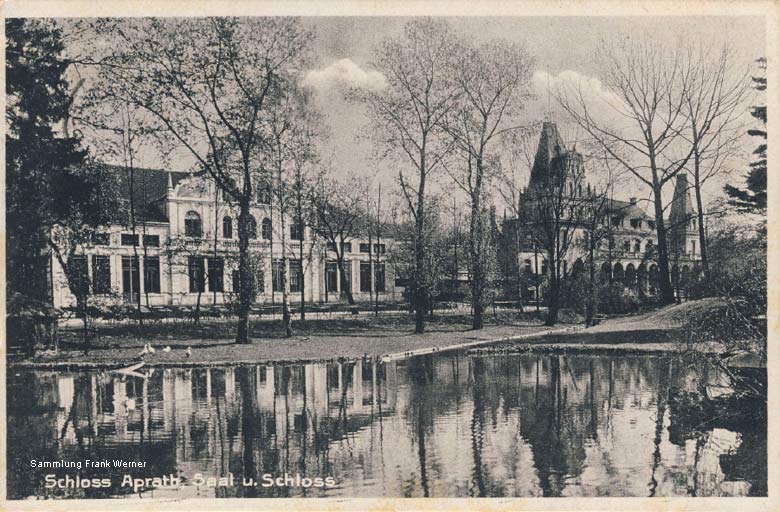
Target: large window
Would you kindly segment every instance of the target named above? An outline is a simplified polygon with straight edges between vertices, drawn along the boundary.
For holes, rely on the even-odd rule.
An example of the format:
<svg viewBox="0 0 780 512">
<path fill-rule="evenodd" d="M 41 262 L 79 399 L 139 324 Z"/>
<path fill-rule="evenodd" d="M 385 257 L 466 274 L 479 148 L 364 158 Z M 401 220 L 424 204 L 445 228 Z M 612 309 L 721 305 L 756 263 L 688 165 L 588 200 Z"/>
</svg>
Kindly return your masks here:
<svg viewBox="0 0 780 512">
<path fill-rule="evenodd" d="M 106 246 L 110 245 L 110 233 L 94 233 L 92 236 L 92 243 L 95 245 Z"/>
<path fill-rule="evenodd" d="M 185 236 L 198 238 L 202 236 L 202 224 L 200 216 L 197 212 L 193 211 L 189 211 L 185 216 Z"/>
<path fill-rule="evenodd" d="M 143 242 L 144 246 L 151 247 L 159 247 L 160 243 L 160 239 L 159 235 L 143 235 Z"/>
<path fill-rule="evenodd" d="M 188 259 L 189 293 L 205 292 L 205 276 L 204 261 L 202 257 L 198 256 L 190 256 Z"/>
<path fill-rule="evenodd" d="M 232 239 L 233 235 L 232 230 L 233 232 L 233 227 L 232 218 L 226 215 L 223 219 L 222 230 L 223 228 L 223 238 L 228 239 Z"/>
<path fill-rule="evenodd" d="M 386 252 L 386 248 L 385 244 L 381 243 L 383 244 L 374 244 L 374 253 L 377 254 L 385 254 Z"/>
<path fill-rule="evenodd" d="M 144 257 L 144 289 L 146 293 L 160 293 L 160 262 L 159 257 Z"/>
<path fill-rule="evenodd" d="M 213 292 L 224 292 L 224 259 L 221 257 L 210 257 L 208 260 L 208 272 L 209 290 Z"/>
<path fill-rule="evenodd" d="M 371 292 L 371 262 L 360 262 L 360 292 Z"/>
<path fill-rule="evenodd" d="M 344 272 L 341 276 L 341 291 L 343 292 L 352 290 L 351 283 L 351 279 L 352 261 L 344 261 L 343 264 Z"/>
<path fill-rule="evenodd" d="M 273 292 L 279 292 L 283 291 L 282 274 L 283 268 L 283 264 L 282 260 L 278 259 L 273 261 L 272 270 L 272 276 Z"/>
<path fill-rule="evenodd" d="M 302 287 L 303 277 L 301 261 L 299 260 L 290 260 L 289 265 L 290 291 L 293 292 L 300 292 Z"/>
<path fill-rule="evenodd" d="M 252 239 L 256 239 L 257 237 L 257 224 L 256 219 L 251 214 L 249 217 L 249 238 Z"/>
<path fill-rule="evenodd" d="M 385 263 L 383 262 L 375 263 L 374 271 L 375 269 L 375 292 L 386 292 L 386 278 Z"/>
<path fill-rule="evenodd" d="M 338 270 L 337 263 L 334 261 L 327 262 L 326 275 L 326 288 L 327 292 L 331 292 L 336 293 L 338 290 Z"/>
<path fill-rule="evenodd" d="M 290 236 L 291 240 L 303 240 L 303 236 L 304 230 L 303 224 L 293 222 L 290 227 Z"/>
<path fill-rule="evenodd" d="M 122 256 L 122 287 L 124 299 L 126 301 L 136 301 L 140 290 L 139 262 L 137 257 L 133 256 Z"/>
<path fill-rule="evenodd" d="M 360 243 L 359 246 L 359 251 L 362 253 L 370 253 L 370 244 L 368 243 Z"/>
<path fill-rule="evenodd" d="M 110 256 L 94 255 L 92 256 L 93 276 L 93 292 L 96 294 L 110 294 L 111 289 Z"/>
<path fill-rule="evenodd" d="M 352 249 L 352 247 L 351 242 L 342 242 L 341 246 L 342 252 L 343 253 L 351 253 Z"/>
<path fill-rule="evenodd" d="M 272 236 L 272 221 L 268 218 L 264 218 L 262 222 L 262 238 L 265 240 L 271 240 Z"/>
<path fill-rule="evenodd" d="M 121 245 L 126 246 L 137 246 L 139 238 L 137 234 L 121 234 Z"/>
<path fill-rule="evenodd" d="M 70 258 L 68 264 L 74 287 L 80 296 L 87 295 L 89 294 L 89 278 L 87 258 L 86 256 L 79 255 L 75 255 Z"/>
</svg>

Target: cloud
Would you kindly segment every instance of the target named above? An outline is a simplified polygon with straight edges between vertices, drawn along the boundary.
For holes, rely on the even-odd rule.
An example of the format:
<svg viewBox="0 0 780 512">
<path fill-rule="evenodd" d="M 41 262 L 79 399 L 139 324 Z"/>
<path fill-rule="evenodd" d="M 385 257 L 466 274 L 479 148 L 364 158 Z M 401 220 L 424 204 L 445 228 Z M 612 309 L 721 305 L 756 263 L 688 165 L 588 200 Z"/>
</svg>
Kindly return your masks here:
<svg viewBox="0 0 780 512">
<path fill-rule="evenodd" d="M 375 71 L 366 71 L 348 58 L 345 58 L 334 62 L 324 68 L 309 71 L 304 79 L 304 85 L 309 86 L 322 91 L 331 89 L 337 87 L 355 87 L 372 90 L 380 90 L 387 86 L 385 77 L 382 73 Z"/>
</svg>

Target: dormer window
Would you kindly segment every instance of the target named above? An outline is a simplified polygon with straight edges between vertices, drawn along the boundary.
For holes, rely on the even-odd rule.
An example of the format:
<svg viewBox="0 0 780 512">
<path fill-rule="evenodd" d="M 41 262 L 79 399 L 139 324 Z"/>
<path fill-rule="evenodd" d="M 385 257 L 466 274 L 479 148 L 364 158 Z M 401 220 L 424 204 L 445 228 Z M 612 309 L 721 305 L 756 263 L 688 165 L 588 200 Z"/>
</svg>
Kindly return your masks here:
<svg viewBox="0 0 780 512">
<path fill-rule="evenodd" d="M 266 182 L 259 182 L 257 189 L 256 198 L 258 203 L 267 205 L 271 204 L 272 197 L 270 184 Z"/>
<path fill-rule="evenodd" d="M 185 216 L 185 236 L 189 237 L 198 238 L 202 236 L 202 222 L 200 217 L 198 213 L 194 211 L 189 211 Z"/>
<path fill-rule="evenodd" d="M 630 224 L 633 229 L 637 229 L 641 228 L 641 219 L 631 219 L 630 222 Z"/>
</svg>

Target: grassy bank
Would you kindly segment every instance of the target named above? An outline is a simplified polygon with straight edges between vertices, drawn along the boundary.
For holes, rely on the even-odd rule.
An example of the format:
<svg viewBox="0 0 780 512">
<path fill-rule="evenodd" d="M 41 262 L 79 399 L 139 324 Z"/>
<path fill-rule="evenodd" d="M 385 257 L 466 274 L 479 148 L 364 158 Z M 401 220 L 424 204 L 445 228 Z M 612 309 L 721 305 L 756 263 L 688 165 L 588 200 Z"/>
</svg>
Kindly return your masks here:
<svg viewBox="0 0 780 512">
<path fill-rule="evenodd" d="M 463 315 L 440 316 L 428 323 L 425 334 L 412 334 L 413 319 L 407 315 L 390 317 L 362 315 L 358 317 L 296 321 L 294 337 L 285 338 L 279 321 L 269 320 L 251 322 L 251 344 L 237 345 L 232 340 L 233 324 L 225 322 L 209 322 L 196 325 L 189 323 L 158 323 L 145 325 L 139 337 L 136 325 L 121 324 L 101 326 L 100 339 L 95 341 L 87 355 L 81 349 L 78 330 L 63 332 L 59 354 L 43 353 L 32 358 L 22 357 L 8 361 L 13 366 L 64 367 L 121 366 L 143 361 L 151 365 L 182 365 L 277 361 L 299 362 L 370 356 L 374 357 L 435 347 L 445 348 L 457 344 L 495 340 L 547 330 L 540 318 L 532 314 L 507 313 L 491 317 L 483 329 L 477 331 L 470 329 L 470 318 Z M 155 354 L 140 355 L 147 342 L 155 348 Z"/>
</svg>

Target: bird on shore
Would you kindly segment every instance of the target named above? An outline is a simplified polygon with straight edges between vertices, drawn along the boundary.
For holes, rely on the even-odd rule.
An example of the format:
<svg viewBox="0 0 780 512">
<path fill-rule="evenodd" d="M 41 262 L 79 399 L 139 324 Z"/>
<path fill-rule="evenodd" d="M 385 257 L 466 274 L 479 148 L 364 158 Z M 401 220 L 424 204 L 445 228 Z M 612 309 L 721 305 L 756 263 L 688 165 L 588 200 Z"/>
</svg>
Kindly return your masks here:
<svg viewBox="0 0 780 512">
<path fill-rule="evenodd" d="M 153 354 L 157 351 L 151 345 L 151 344 L 147 342 L 144 346 L 144 347 L 140 354 L 141 356 L 149 354 Z"/>
<path fill-rule="evenodd" d="M 171 352 L 171 347 L 169 346 L 167 346 L 163 348 L 163 352 L 166 353 L 167 353 Z"/>
<path fill-rule="evenodd" d="M 190 347 L 188 347 L 186 352 L 186 356 L 187 358 L 191 357 L 192 353 L 192 348 Z"/>
</svg>

